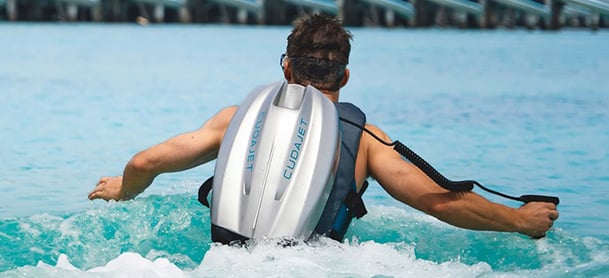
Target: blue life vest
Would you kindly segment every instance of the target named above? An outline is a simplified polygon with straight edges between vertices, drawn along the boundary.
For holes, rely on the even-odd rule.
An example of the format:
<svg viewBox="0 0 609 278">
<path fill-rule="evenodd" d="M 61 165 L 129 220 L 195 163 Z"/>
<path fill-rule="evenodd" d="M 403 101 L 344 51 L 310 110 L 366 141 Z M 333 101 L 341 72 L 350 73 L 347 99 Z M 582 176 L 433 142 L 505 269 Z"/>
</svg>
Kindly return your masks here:
<svg viewBox="0 0 609 278">
<path fill-rule="evenodd" d="M 345 124 L 341 122 L 340 128 L 341 136 L 341 145 L 338 169 L 333 187 L 319 222 L 315 230 L 317 234 L 324 235 L 341 242 L 353 217 L 361 218 L 367 212 L 361 198 L 368 184 L 367 180 L 358 194 L 355 177 L 355 165 L 358 152 L 362 129 L 349 124 Z M 335 103 L 340 118 L 344 118 L 361 126 L 364 126 L 366 122 L 366 116 L 359 108 L 350 103 Z"/>
</svg>

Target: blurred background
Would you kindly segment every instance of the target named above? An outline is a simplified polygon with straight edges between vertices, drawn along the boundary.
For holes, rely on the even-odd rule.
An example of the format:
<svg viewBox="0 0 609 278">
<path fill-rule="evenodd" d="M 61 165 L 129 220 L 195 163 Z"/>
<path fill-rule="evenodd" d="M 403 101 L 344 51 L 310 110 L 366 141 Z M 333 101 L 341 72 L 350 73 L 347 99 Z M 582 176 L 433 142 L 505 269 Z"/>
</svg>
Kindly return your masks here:
<svg viewBox="0 0 609 278">
<path fill-rule="evenodd" d="M 96 22 L 136 22 L 143 25 L 154 23 L 217 23 L 255 25 L 288 25 L 302 12 L 321 12 L 331 14 L 343 19 L 344 23 L 349 26 L 376 26 L 402 28 L 417 28 L 434 26 L 456 28 L 492 29 L 497 28 L 521 28 L 551 30 L 563 28 L 588 28 L 595 30 L 602 28 L 609 28 L 609 0 L 403 0 L 200 0 L 0 0 L 0 21 L 41 21 L 62 22 L 67 21 Z"/>
</svg>

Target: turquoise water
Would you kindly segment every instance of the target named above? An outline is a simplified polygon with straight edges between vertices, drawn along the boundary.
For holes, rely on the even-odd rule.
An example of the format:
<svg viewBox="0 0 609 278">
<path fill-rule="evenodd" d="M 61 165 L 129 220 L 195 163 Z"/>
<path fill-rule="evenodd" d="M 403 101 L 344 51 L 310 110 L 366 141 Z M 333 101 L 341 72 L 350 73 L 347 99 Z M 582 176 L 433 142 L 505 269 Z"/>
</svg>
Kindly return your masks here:
<svg viewBox="0 0 609 278">
<path fill-rule="evenodd" d="M 449 226 L 392 200 L 374 181 L 365 197 L 370 214 L 352 224 L 346 244 L 327 241 L 284 248 L 264 240 L 246 248 L 210 244 L 209 211 L 196 202 L 195 193 L 200 183 L 213 173 L 213 164 L 180 173 L 161 175 L 150 189 L 133 201 L 119 202 L 87 201 L 86 196 L 101 176 L 120 175 L 125 162 L 137 151 L 184 131 L 195 129 L 222 107 L 238 103 L 253 87 L 281 79 L 278 57 L 283 51 L 288 27 L 190 26 L 186 25 L 140 26 L 128 25 L 2 24 L 0 28 L 0 136 L 5 146 L 0 152 L 0 277 L 224 277 L 228 276 L 363 277 L 596 277 L 609 275 L 609 188 L 609 72 L 609 32 L 567 31 L 552 33 L 516 31 L 493 31 L 352 29 L 355 37 L 351 62 L 351 81 L 341 94 L 342 100 L 354 102 L 367 112 L 369 120 L 412 148 L 452 179 L 475 178 L 487 186 L 511 194 L 547 194 L 561 196 L 560 217 L 546 238 L 535 240 L 516 234 L 468 231 Z M 520 205 L 477 191 L 488 198 L 512 206 Z"/>
</svg>

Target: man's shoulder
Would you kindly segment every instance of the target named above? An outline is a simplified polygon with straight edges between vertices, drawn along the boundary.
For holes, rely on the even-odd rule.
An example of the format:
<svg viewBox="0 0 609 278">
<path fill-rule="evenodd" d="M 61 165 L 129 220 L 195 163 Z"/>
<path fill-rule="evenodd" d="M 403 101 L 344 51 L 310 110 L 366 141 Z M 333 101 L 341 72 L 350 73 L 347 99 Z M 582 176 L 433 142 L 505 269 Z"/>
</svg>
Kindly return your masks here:
<svg viewBox="0 0 609 278">
<path fill-rule="evenodd" d="M 222 109 L 218 112 L 212 117 L 211 117 L 203 127 L 203 128 L 208 127 L 213 129 L 222 130 L 226 130 L 229 124 L 236 112 L 238 107 L 236 106 L 230 106 Z"/>
<path fill-rule="evenodd" d="M 238 106 L 234 105 L 235 106 L 229 106 L 222 109 L 213 117 L 215 118 L 224 119 L 228 119 L 228 120 L 232 119 L 232 118 L 238 109 Z"/>
<path fill-rule="evenodd" d="M 367 131 L 362 136 L 362 141 L 368 146 L 383 146 L 392 142 L 390 137 L 380 128 L 373 124 L 368 122 L 364 125 Z"/>
</svg>

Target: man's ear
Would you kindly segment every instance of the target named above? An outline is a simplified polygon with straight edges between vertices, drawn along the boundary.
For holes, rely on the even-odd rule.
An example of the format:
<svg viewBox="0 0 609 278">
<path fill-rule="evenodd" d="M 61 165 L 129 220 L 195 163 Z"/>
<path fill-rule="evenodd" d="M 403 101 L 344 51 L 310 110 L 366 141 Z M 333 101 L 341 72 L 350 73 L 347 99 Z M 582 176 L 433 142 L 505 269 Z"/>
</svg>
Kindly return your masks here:
<svg viewBox="0 0 609 278">
<path fill-rule="evenodd" d="M 340 88 L 344 87 L 348 82 L 350 74 L 349 70 L 347 67 L 344 72 L 343 78 L 340 85 Z"/>
<path fill-rule="evenodd" d="M 291 82 L 292 79 L 291 66 L 288 60 L 289 59 L 284 59 L 283 64 L 283 69 L 284 77 L 288 83 Z"/>
</svg>

